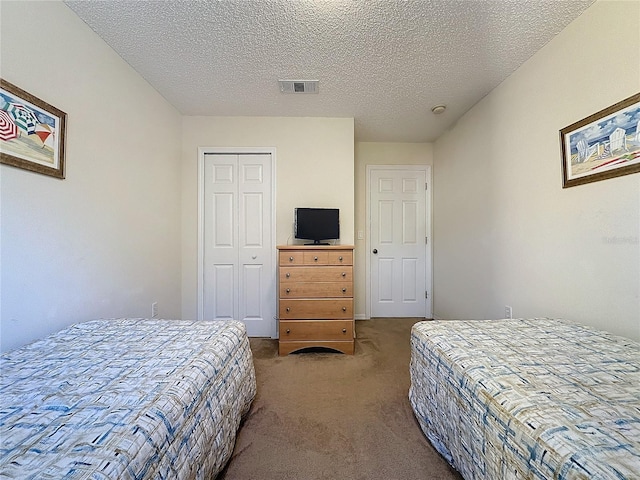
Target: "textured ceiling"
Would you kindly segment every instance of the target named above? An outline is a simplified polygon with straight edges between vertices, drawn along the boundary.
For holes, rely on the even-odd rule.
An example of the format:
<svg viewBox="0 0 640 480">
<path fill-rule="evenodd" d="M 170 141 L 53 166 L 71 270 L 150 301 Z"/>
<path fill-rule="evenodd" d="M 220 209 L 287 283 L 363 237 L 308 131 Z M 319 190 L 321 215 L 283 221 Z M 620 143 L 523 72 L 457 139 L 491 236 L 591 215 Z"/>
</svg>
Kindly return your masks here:
<svg viewBox="0 0 640 480">
<path fill-rule="evenodd" d="M 152 1 L 139 0 L 82 1 L 66 0 L 66 4 L 173 105 L 184 115 L 354 117 L 356 141 L 424 142 L 433 140 L 592 4 L 594 0 L 334 0 L 330 1 L 302 0 Z M 318 79 L 320 94 L 280 94 L 278 79 Z M 431 113 L 432 105 L 447 104 L 446 113 L 436 116 Z"/>
</svg>

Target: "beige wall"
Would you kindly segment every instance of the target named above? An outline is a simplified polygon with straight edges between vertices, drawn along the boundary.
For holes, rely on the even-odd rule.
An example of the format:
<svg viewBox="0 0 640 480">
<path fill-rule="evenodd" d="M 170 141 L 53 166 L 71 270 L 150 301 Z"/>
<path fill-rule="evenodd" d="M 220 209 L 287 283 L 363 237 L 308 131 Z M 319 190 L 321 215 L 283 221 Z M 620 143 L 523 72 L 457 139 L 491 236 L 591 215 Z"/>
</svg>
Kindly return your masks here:
<svg viewBox="0 0 640 480">
<path fill-rule="evenodd" d="M 561 185 L 559 130 L 640 91 L 640 2 L 598 1 L 461 119 L 455 127 L 436 141 L 434 172 L 434 272 L 435 316 L 442 318 L 503 318 L 505 305 L 511 305 L 516 317 L 549 316 L 567 318 L 633 338 L 640 338 L 640 174 L 636 174 L 565 189 Z"/>
<path fill-rule="evenodd" d="M 366 228 L 366 165 L 433 165 L 433 146 L 429 143 L 396 143 L 358 142 L 355 146 L 355 208 L 356 214 L 355 225 L 356 239 L 358 231 L 362 231 L 364 238 L 356 240 L 356 245 L 354 265 L 354 309 L 356 318 L 362 319 L 366 317 L 366 279 L 365 269 L 367 253 L 365 246 L 367 233 Z"/>
<path fill-rule="evenodd" d="M 182 254 L 183 318 L 197 318 L 197 312 L 197 157 L 198 147 L 276 147 L 276 244 L 293 244 L 293 209 L 299 206 L 340 208 L 341 244 L 354 244 L 354 123 L 352 118 L 287 118 L 265 117 L 183 117 L 182 163 Z"/>
<path fill-rule="evenodd" d="M 151 303 L 157 300 L 161 317 L 177 317 L 180 313 L 180 142 L 181 116 L 170 105 L 61 2 L 2 2 L 0 32 L 1 77 L 67 113 L 66 180 L 61 180 L 0 164 L 1 227 L 0 234 L 1 305 L 0 310 L 1 349 L 5 350 L 21 345 L 75 322 L 102 317 L 151 315 Z"/>
</svg>

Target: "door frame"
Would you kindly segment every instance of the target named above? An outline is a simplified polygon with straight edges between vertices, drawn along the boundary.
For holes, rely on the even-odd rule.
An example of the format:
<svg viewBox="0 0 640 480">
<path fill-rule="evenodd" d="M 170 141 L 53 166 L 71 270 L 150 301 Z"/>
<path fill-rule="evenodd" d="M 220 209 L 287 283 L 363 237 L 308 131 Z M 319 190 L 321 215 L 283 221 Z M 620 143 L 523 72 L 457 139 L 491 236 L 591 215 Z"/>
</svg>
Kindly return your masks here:
<svg viewBox="0 0 640 480">
<path fill-rule="evenodd" d="M 425 275 L 425 285 L 426 289 L 429 294 L 426 300 L 424 316 L 428 319 L 427 315 L 430 311 L 430 317 L 433 317 L 433 263 L 432 206 L 432 196 L 433 186 L 431 165 L 379 165 L 366 165 L 365 206 L 366 210 L 365 221 L 365 247 L 366 251 L 365 258 L 365 276 L 366 280 L 365 307 L 365 315 L 366 319 L 370 319 L 372 310 L 371 303 L 372 299 L 371 290 L 371 226 L 370 184 L 373 171 L 382 170 L 401 170 L 424 171 L 427 185 L 425 200 L 426 204 L 425 209 L 425 223 L 426 233 L 428 240 L 425 245 L 426 264 Z"/>
<path fill-rule="evenodd" d="M 203 320 L 204 310 L 204 300 L 203 296 L 204 282 L 204 221 L 203 217 L 204 209 L 204 164 L 206 155 L 211 154 L 235 155 L 250 154 L 271 154 L 271 213 L 272 223 L 271 227 L 272 265 L 276 265 L 276 223 L 275 219 L 276 207 L 276 147 L 198 147 L 198 158 L 197 173 L 198 177 L 197 210 L 197 290 L 197 320 Z M 270 338 L 277 338 L 277 323 L 275 319 L 276 313 L 276 297 L 274 294 L 273 303 L 273 310 L 274 315 Z M 274 269 L 271 275 L 275 284 L 276 278 Z"/>
</svg>

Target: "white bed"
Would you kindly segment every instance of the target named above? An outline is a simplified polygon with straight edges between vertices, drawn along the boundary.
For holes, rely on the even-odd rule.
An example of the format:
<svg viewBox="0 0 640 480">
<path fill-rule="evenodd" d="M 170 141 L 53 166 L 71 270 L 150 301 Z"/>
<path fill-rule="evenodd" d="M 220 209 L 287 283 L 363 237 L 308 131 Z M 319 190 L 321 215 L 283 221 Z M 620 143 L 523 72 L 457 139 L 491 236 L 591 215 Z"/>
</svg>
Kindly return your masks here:
<svg viewBox="0 0 640 480">
<path fill-rule="evenodd" d="M 524 320 L 452 321 L 426 321 L 413 326 L 411 340 L 411 373 L 410 401 L 420 426 L 435 448 L 467 479 L 640 479 L 640 343 L 591 328 L 563 321 L 547 319 Z"/>
<path fill-rule="evenodd" d="M 0 358 L 0 478 L 21 479 L 212 479 L 230 458 L 241 419 L 248 411 L 256 391 L 254 365 L 244 325 L 238 322 L 183 321 L 136 319 L 115 319 L 81 323 L 19 349 L 5 353 Z"/>
</svg>

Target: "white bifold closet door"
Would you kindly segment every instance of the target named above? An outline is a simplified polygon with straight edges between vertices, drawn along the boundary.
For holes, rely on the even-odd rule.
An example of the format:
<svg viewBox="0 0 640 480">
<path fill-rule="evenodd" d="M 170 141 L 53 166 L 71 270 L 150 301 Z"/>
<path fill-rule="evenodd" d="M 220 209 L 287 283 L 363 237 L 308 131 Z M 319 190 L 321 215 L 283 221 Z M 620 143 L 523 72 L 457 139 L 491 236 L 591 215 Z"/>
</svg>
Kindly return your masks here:
<svg viewBox="0 0 640 480">
<path fill-rule="evenodd" d="M 239 320 L 245 323 L 250 336 L 275 337 L 275 292 L 274 247 L 272 237 L 273 224 L 272 159 L 271 154 L 204 154 L 202 211 L 203 239 L 202 318 L 216 320 Z"/>
</svg>

